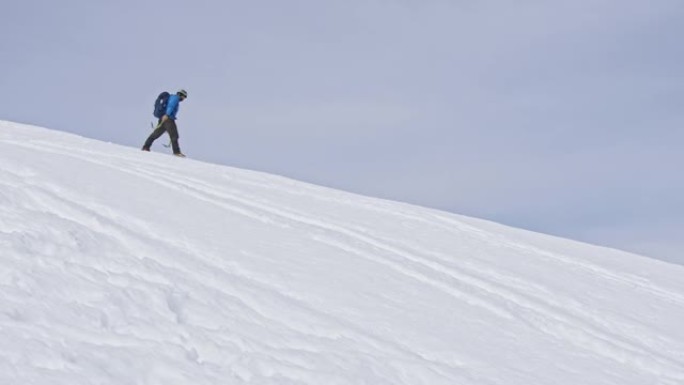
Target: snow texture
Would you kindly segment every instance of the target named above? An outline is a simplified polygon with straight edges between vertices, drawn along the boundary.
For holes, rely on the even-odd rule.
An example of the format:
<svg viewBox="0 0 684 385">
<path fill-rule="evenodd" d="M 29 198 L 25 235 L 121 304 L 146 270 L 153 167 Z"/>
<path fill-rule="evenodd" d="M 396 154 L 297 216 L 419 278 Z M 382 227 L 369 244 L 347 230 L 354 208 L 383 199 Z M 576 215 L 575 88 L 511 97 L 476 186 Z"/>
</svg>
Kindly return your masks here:
<svg viewBox="0 0 684 385">
<path fill-rule="evenodd" d="M 684 267 L 619 251 L 511 228 L 494 223 L 410 205 L 351 194 L 267 174 L 177 158 L 164 153 L 152 153 L 36 127 L 0 121 L 0 384 L 194 384 L 359 384 L 494 385 L 684 384 Z"/>
</svg>

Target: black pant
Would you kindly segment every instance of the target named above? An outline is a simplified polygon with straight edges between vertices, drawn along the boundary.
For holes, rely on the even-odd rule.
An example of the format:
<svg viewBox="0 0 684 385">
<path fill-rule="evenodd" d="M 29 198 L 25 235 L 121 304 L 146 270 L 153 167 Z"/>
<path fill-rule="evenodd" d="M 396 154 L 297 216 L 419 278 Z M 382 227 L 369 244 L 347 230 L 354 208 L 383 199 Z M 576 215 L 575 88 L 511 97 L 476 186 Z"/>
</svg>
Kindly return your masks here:
<svg viewBox="0 0 684 385">
<path fill-rule="evenodd" d="M 168 118 L 162 125 L 157 127 L 150 135 L 143 146 L 143 149 L 149 150 L 153 142 L 161 136 L 164 132 L 168 132 L 170 137 L 173 151 L 174 154 L 177 154 L 181 152 L 179 146 L 178 140 L 179 136 L 177 127 L 174 120 Z"/>
</svg>

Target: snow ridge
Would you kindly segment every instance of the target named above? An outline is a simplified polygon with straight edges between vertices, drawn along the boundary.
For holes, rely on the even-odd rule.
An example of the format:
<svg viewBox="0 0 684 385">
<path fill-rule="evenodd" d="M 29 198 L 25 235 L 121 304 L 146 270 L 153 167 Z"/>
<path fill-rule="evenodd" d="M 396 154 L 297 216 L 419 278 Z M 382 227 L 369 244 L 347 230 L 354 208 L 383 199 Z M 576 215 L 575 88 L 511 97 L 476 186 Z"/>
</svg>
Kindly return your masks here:
<svg viewBox="0 0 684 385">
<path fill-rule="evenodd" d="M 684 384 L 684 288 L 682 267 L 610 249 L 588 245 L 420 207 L 355 195 L 265 174 L 150 153 L 30 126 L 0 121 L 0 384 L 176 384 L 635 384 Z"/>
</svg>

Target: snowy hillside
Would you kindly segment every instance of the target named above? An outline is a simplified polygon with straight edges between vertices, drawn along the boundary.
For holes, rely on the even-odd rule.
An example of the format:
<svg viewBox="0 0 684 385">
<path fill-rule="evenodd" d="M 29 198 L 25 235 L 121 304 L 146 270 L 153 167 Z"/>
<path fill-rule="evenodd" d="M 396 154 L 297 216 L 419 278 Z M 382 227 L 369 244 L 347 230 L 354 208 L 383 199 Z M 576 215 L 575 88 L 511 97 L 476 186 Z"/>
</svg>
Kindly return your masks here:
<svg viewBox="0 0 684 385">
<path fill-rule="evenodd" d="M 585 385 L 684 384 L 684 268 L 631 254 L 519 230 L 453 214 L 336 191 L 270 175 L 176 158 L 160 152 L 151 153 L 30 126 L 0 122 L 0 384 L 268 384 Z"/>
</svg>

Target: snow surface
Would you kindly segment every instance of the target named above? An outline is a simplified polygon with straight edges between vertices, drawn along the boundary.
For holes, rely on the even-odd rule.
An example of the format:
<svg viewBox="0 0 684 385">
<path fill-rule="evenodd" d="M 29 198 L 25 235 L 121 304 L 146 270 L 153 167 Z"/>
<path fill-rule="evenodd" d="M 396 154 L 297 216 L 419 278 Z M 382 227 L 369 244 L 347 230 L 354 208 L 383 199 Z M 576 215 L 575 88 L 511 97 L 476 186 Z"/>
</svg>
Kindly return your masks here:
<svg viewBox="0 0 684 385">
<path fill-rule="evenodd" d="M 504 384 L 509 385 L 684 384 L 684 267 L 610 249 L 593 246 L 420 207 L 355 195 L 275 176 L 152 153 L 31 126 L 0 121 L 0 384 L 376 384 Z"/>
</svg>

